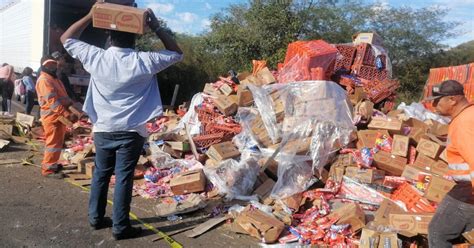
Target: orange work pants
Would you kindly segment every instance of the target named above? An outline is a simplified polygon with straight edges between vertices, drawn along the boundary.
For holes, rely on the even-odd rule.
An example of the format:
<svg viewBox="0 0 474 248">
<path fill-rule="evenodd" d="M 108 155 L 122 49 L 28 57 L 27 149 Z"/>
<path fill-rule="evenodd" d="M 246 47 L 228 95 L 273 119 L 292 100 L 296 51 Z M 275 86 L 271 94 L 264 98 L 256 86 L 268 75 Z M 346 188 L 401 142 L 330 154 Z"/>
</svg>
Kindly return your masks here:
<svg viewBox="0 0 474 248">
<path fill-rule="evenodd" d="M 66 126 L 58 121 L 56 122 L 42 122 L 43 126 L 45 139 L 45 146 L 44 155 L 42 163 L 42 174 L 47 175 L 56 172 L 58 166 L 57 164 L 60 158 L 61 152 L 63 147 L 66 130 Z"/>
</svg>

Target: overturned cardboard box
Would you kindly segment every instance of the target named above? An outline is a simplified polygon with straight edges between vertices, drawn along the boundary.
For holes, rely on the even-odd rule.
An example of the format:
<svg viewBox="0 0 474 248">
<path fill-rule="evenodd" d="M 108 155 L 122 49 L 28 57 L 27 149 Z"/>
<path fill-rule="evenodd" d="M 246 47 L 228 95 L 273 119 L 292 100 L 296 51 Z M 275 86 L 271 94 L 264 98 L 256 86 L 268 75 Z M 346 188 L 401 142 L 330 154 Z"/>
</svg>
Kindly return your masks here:
<svg viewBox="0 0 474 248">
<path fill-rule="evenodd" d="M 285 226 L 283 222 L 280 221 L 274 217 L 261 211 L 257 209 L 253 209 L 249 206 L 245 208 L 235 220 L 235 223 L 247 233 L 252 236 L 257 238 L 265 243 L 273 243 L 277 241 L 279 237 Z"/>
<path fill-rule="evenodd" d="M 197 170 L 193 170 L 181 173 L 172 178 L 170 182 L 170 187 L 172 192 L 176 195 L 180 195 L 197 192 L 201 192 L 205 190 L 206 178 L 204 174 L 202 169 Z"/>
</svg>

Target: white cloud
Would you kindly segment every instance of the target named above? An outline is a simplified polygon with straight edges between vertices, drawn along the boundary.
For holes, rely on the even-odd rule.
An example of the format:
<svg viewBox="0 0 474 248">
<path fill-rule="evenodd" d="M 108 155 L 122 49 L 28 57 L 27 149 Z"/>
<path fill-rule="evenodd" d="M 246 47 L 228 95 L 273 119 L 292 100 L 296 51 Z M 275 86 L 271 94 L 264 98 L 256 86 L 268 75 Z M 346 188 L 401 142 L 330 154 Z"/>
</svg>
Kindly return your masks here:
<svg viewBox="0 0 474 248">
<path fill-rule="evenodd" d="M 211 10 L 212 8 L 212 6 L 207 2 L 206 1 L 205 6 L 207 10 Z"/>
<path fill-rule="evenodd" d="M 208 30 L 210 28 L 210 24 L 211 24 L 210 20 L 206 18 L 207 19 L 202 19 L 201 22 L 201 26 L 204 30 Z"/>
<path fill-rule="evenodd" d="M 178 16 L 179 20 L 185 23 L 191 23 L 195 21 L 199 18 L 196 14 L 189 12 L 184 12 L 182 13 L 177 13 L 176 15 Z"/>
<path fill-rule="evenodd" d="M 160 14 L 162 15 L 167 14 L 173 11 L 175 7 L 173 4 L 167 3 L 151 3 L 147 5 L 147 9 L 148 8 L 152 9 L 155 14 Z"/>
</svg>

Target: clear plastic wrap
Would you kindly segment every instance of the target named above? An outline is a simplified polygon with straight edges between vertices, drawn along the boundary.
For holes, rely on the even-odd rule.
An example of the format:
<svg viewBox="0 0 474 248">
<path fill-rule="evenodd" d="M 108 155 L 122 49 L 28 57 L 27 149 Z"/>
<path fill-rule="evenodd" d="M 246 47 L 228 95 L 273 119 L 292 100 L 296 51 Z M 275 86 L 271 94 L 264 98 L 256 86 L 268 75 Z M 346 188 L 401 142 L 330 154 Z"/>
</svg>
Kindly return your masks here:
<svg viewBox="0 0 474 248">
<path fill-rule="evenodd" d="M 219 194 L 225 195 L 226 199 L 241 199 L 248 200 L 259 199 L 255 197 L 248 197 L 252 191 L 260 168 L 256 159 L 251 157 L 246 159 L 242 159 L 240 162 L 230 159 L 223 161 L 215 168 L 209 168 L 205 167 L 204 170 L 206 176 L 218 190 Z"/>
<path fill-rule="evenodd" d="M 392 78 L 392 66 L 391 61 L 388 55 L 388 51 L 384 48 L 380 46 L 371 44 L 372 51 L 375 57 L 377 57 L 381 55 L 385 55 L 385 69 L 387 70 L 389 79 L 390 78 Z"/>
<path fill-rule="evenodd" d="M 311 161 L 304 160 L 300 161 L 293 161 L 294 157 L 291 158 L 283 159 L 284 162 L 279 164 L 278 169 L 278 179 L 272 190 L 271 197 L 278 199 L 283 199 L 293 195 L 297 193 L 305 191 L 309 187 L 317 181 L 312 172 Z M 282 158 L 279 155 L 278 158 Z"/>
<path fill-rule="evenodd" d="M 429 120 L 429 119 L 437 121 L 443 124 L 448 124 L 450 120 L 448 117 L 444 117 L 439 115 L 432 112 L 427 109 L 420 103 L 413 102 L 413 103 L 409 105 L 405 105 L 407 104 L 403 102 L 396 108 L 399 110 L 403 110 L 406 116 L 410 118 L 414 118 L 423 121 Z"/>
<path fill-rule="evenodd" d="M 272 192 L 272 196 L 280 198 L 304 191 L 314 182 L 313 174 L 325 165 L 338 149 L 349 143 L 351 134 L 355 129 L 352 122 L 351 111 L 347 100 L 345 91 L 338 85 L 329 81 L 308 81 L 288 84 L 281 86 L 267 86 L 260 90 L 256 89 L 250 89 L 260 94 L 264 92 L 273 92 L 277 90 L 284 107 L 284 118 L 281 124 L 271 121 L 275 119 L 275 113 L 268 110 L 272 103 L 262 101 L 271 97 L 261 98 L 257 106 L 263 119 L 269 122 L 269 133 L 276 134 L 282 140 L 279 147 L 280 153 L 276 158 L 279 164 L 278 175 L 278 180 Z M 310 165 L 303 161 L 313 161 Z M 273 87 L 272 91 L 266 88 Z"/>
<path fill-rule="evenodd" d="M 343 179 L 341 187 L 337 197 L 351 200 L 360 202 L 365 204 L 376 205 L 380 205 L 384 199 L 387 199 L 384 195 L 380 193 L 376 190 L 369 187 L 362 183 L 360 183 L 348 177 L 344 176 L 343 175 Z"/>
<path fill-rule="evenodd" d="M 181 130 L 185 128 L 185 124 L 188 125 L 188 129 L 191 136 L 196 135 L 200 133 L 200 130 L 201 124 L 198 118 L 198 116 L 195 110 L 195 106 L 197 106 L 203 103 L 204 99 L 202 93 L 198 93 L 193 96 L 188 112 L 187 112 L 182 118 L 176 127 L 172 132 L 175 132 Z"/>
<path fill-rule="evenodd" d="M 258 114 L 258 110 L 256 108 L 252 108 L 240 107 L 237 112 L 236 117 L 242 127 L 242 131 L 234 137 L 232 141 L 238 148 L 241 154 L 242 153 L 247 150 L 254 150 L 258 146 L 258 142 L 254 139 L 251 133 L 251 124 Z"/>
</svg>

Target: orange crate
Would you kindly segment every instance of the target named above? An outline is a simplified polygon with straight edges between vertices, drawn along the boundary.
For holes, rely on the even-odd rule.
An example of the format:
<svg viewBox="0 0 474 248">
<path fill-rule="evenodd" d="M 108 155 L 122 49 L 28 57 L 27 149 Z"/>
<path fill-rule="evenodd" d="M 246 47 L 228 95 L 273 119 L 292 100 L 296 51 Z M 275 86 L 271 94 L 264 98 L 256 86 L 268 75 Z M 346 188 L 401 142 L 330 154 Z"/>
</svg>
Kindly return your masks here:
<svg viewBox="0 0 474 248">
<path fill-rule="evenodd" d="M 393 193 L 391 199 L 400 201 L 404 203 L 409 211 L 420 213 L 423 212 L 429 212 L 427 213 L 435 212 L 435 209 L 426 198 L 423 197 L 420 192 L 419 192 L 412 186 L 407 182 L 405 182 Z"/>
</svg>

